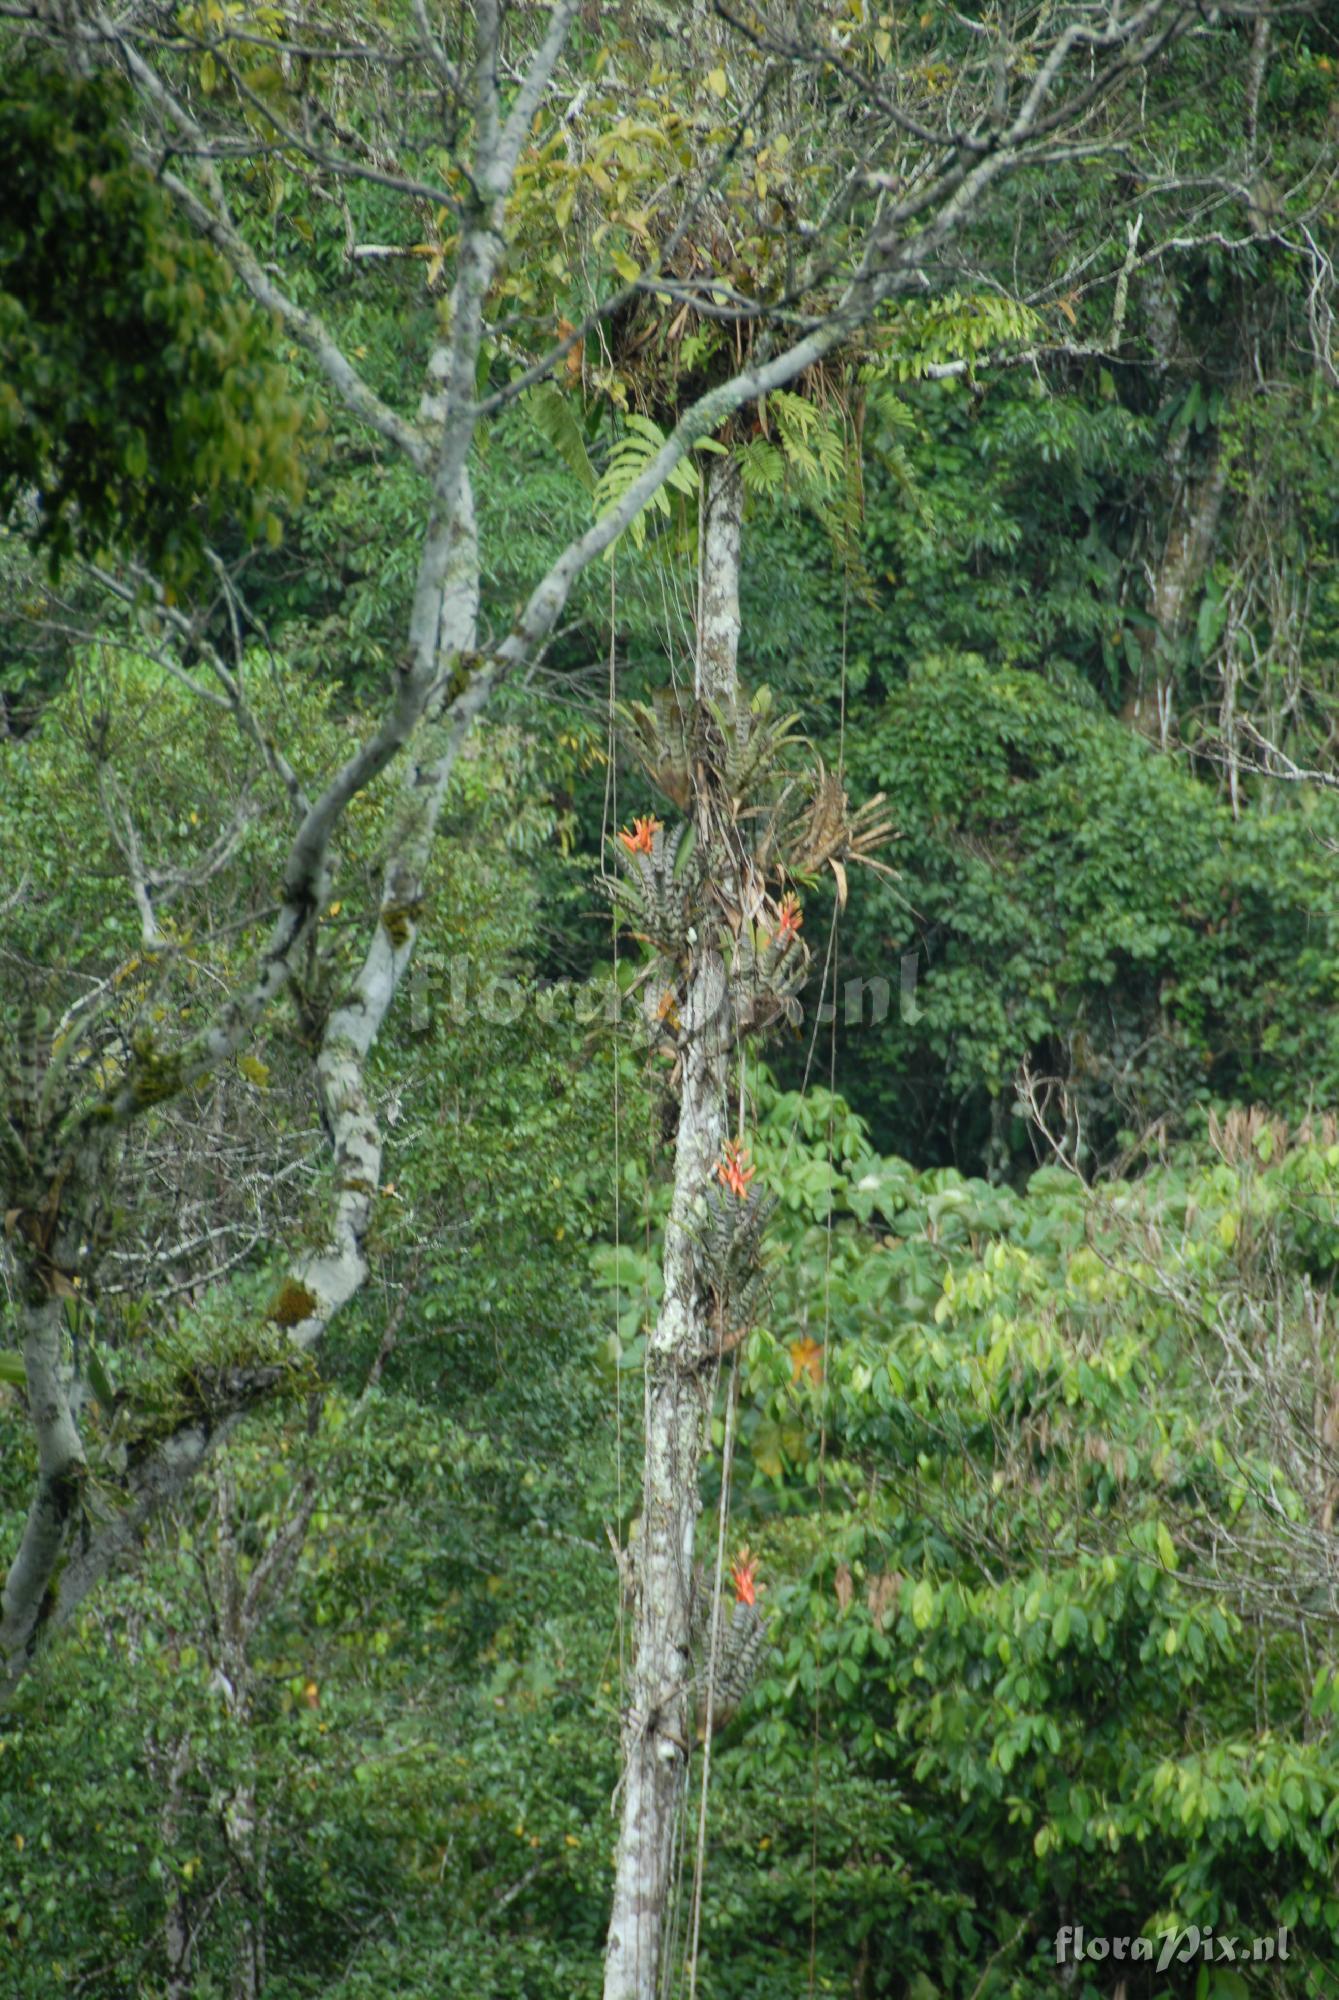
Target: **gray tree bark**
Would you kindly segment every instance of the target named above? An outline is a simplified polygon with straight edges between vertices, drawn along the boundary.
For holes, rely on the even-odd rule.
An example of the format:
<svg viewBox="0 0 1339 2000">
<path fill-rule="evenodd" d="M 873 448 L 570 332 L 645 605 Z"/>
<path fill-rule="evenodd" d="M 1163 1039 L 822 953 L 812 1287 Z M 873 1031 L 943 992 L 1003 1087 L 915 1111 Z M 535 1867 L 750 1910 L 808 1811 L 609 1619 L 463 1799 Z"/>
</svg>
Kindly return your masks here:
<svg viewBox="0 0 1339 2000">
<path fill-rule="evenodd" d="M 623 1736 L 624 1769 L 613 1903 L 606 1951 L 605 2000 L 654 2000 L 659 1976 L 674 1843 L 692 1726 L 691 1600 L 699 1466 L 709 1406 L 706 1384 L 712 1339 L 704 1279 L 697 1265 L 698 1219 L 728 1131 L 728 1076 L 734 1026 L 723 959 L 716 938 L 703 936 L 696 946 L 682 1021 L 679 1108 L 671 1208 L 664 1236 L 662 1305 L 647 1344 L 645 1364 L 645 1446 L 642 1530 L 636 1562 L 635 1647 Z M 740 623 L 738 585 L 743 485 L 733 460 L 711 457 L 705 481 L 695 694 L 718 701 L 734 698 Z M 711 850 L 711 815 L 700 800 L 697 831 L 708 871 L 731 863 Z"/>
</svg>

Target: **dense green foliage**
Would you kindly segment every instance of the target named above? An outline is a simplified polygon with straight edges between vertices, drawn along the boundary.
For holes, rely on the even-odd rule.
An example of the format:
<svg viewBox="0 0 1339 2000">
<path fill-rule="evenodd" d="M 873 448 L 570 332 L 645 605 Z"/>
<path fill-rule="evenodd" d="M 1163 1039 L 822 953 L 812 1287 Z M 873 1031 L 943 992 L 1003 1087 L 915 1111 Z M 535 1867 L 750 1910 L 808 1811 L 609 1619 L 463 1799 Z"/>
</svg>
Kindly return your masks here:
<svg viewBox="0 0 1339 2000">
<path fill-rule="evenodd" d="M 1266 1287 L 1292 1326 L 1272 1365 L 1313 1381 L 1304 1332 L 1306 1287 L 1339 1265 L 1339 1146 L 1309 1139 L 1272 1158 L 1277 1133 L 1237 1127 L 1210 1165 L 1187 1161 L 1089 1200 L 1078 1181 L 1048 1169 L 1021 1195 L 876 1156 L 841 1105 L 767 1095 L 757 1154 L 783 1201 L 771 1312 L 746 1356 L 732 1531 L 761 1548 L 777 1646 L 745 1719 L 718 1748 L 704 1911 L 704 1992 L 801 1991 L 812 1935 L 820 1987 L 841 1988 L 858 1962 L 867 1994 L 968 1992 L 987 1959 L 1016 2000 L 1054 1991 L 1056 1932 L 1076 1920 L 1098 1938 L 1199 1927 L 1250 1938 L 1288 1926 L 1299 1969 L 1339 1950 L 1329 1862 L 1339 1810 L 1333 1647 L 1316 1624 L 1325 1558 L 1299 1433 L 1263 1388 L 1243 1405 L 1222 1345 Z M 182 1895 L 221 1970 L 241 1913 L 218 1801 L 254 1771 L 266 1820 L 273 1991 L 284 1995 L 405 1990 L 557 1996 L 590 1987 L 600 1954 L 619 1652 L 599 1537 L 617 1504 L 614 1415 L 630 1448 L 637 1397 L 601 1364 L 610 1313 L 567 1319 L 551 1274 L 548 1312 L 522 1293 L 493 1312 L 486 1364 L 428 1319 L 373 1392 L 331 1390 L 317 1441 L 298 1422 L 258 1430 L 185 1534 L 155 1539 L 149 1570 L 99 1601 L 50 1686 L 32 1688 L 4 1730 L 9 1956 L 18 1995 L 64 1977 L 115 1997 L 149 1990 L 169 1902 Z M 321 1492 L 292 1585 L 258 1630 L 246 1726 L 231 1711 L 214 1623 L 232 1562 L 245 1583 L 312 1469 Z M 655 1280 L 642 1249 L 626 1243 L 594 1260 L 627 1367 Z M 461 1260 L 433 1288 L 443 1311 L 479 1312 Z M 432 1180 L 427 1140 L 407 1148 L 405 1199 Z M 191 1757 L 168 1825 L 168 1773 L 183 1742 Z M 1208 1519 L 1231 1530 L 1214 1553 L 1202 1540 Z"/>
<path fill-rule="evenodd" d="M 171 583 L 198 564 L 208 527 L 226 515 L 248 535 L 280 536 L 277 501 L 300 497 L 303 473 L 295 435 L 305 416 L 274 353 L 273 330 L 235 295 L 235 283 L 215 252 L 181 229 L 152 173 L 134 160 L 122 130 L 127 98 L 104 79 L 75 79 L 57 65 L 7 65 L 0 91 L 0 170 L 7 193 L 0 228 L 0 517 L 17 519 L 57 564 L 74 552 L 91 557 L 108 547 L 136 549 Z"/>
<path fill-rule="evenodd" d="M 850 1028 L 844 1073 L 881 1128 L 1007 1169 L 1024 1139 L 1012 1082 L 1025 1057 L 1043 1077 L 1063 1077 L 1072 1095 L 1070 1138 L 1089 1167 L 1161 1124 L 1199 1130 L 1210 1102 L 1268 1102 L 1291 1116 L 1336 1099 L 1336 946 L 1335 817 L 1328 799 L 1305 812 L 1285 798 L 1236 819 L 1212 790 L 1105 713 L 1081 687 L 1058 691 L 1036 676 L 966 658 L 925 658 L 852 740 L 848 755 L 855 784 L 887 792 L 901 838 L 898 883 L 864 897 L 846 939 L 844 972 L 899 984 L 905 955 L 918 973 L 907 1020 Z"/>
</svg>

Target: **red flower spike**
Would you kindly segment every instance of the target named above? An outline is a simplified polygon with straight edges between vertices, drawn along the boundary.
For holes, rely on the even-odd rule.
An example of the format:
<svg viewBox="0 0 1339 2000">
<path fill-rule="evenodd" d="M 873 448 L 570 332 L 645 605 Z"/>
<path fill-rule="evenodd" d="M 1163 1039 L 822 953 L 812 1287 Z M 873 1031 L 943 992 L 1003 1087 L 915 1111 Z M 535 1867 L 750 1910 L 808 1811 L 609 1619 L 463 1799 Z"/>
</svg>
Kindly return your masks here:
<svg viewBox="0 0 1339 2000">
<path fill-rule="evenodd" d="M 723 1148 L 723 1157 L 716 1167 L 720 1183 L 740 1200 L 747 1199 L 749 1186 L 757 1171 L 749 1162 L 749 1152 L 740 1141 L 727 1141 Z"/>
<path fill-rule="evenodd" d="M 798 896 L 791 892 L 783 899 L 780 909 L 780 918 L 775 940 L 781 945 L 798 935 L 803 923 L 803 910 Z"/>
<path fill-rule="evenodd" d="M 735 1586 L 737 1602 L 752 1606 L 756 1601 L 756 1580 L 758 1561 L 745 1544 L 732 1563 L 732 1576 Z"/>
<path fill-rule="evenodd" d="M 619 830 L 618 837 L 630 854 L 652 854 L 655 834 L 662 830 L 662 823 L 652 816 L 635 818 L 633 832 Z"/>
</svg>

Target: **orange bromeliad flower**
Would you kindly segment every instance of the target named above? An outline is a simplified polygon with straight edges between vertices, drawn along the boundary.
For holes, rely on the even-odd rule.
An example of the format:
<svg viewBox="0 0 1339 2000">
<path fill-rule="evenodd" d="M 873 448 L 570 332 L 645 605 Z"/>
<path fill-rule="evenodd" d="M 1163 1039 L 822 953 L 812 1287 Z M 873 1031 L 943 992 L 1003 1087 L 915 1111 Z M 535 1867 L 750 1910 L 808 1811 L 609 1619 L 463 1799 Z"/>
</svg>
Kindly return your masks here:
<svg viewBox="0 0 1339 2000">
<path fill-rule="evenodd" d="M 780 917 L 776 937 L 777 943 L 784 943 L 795 937 L 803 926 L 803 912 L 800 900 L 796 894 L 790 892 L 783 899 L 780 909 Z"/>
<path fill-rule="evenodd" d="M 662 830 L 662 823 L 653 816 L 635 818 L 633 831 L 619 830 L 618 837 L 630 854 L 652 854 L 655 834 Z"/>
<path fill-rule="evenodd" d="M 752 1605 L 756 1602 L 756 1577 L 758 1561 L 745 1544 L 732 1563 L 732 1576 L 736 1591 L 737 1603 Z"/>
<path fill-rule="evenodd" d="M 723 1186 L 742 1201 L 747 1198 L 750 1183 L 757 1171 L 749 1162 L 749 1152 L 740 1141 L 727 1141 L 723 1148 L 723 1156 L 717 1167 L 718 1178 Z"/>
</svg>

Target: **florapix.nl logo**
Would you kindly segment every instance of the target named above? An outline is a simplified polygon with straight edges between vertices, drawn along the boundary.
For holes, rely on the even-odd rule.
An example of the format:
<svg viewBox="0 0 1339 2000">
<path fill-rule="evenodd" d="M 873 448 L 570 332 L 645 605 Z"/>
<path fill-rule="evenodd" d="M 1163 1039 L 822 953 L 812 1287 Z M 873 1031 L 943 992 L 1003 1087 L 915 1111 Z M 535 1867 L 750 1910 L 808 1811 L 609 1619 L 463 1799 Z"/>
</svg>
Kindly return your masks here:
<svg viewBox="0 0 1339 2000">
<path fill-rule="evenodd" d="M 613 1027 L 642 1013 L 640 981 L 628 989 L 610 972 L 584 979 L 526 979 L 479 969 L 466 953 L 445 957 L 430 952 L 417 955 L 408 978 L 411 1026 L 416 1033 L 426 1033 L 438 1019 L 457 1025 L 472 1017 L 502 1027 L 512 1025 L 529 1012 L 544 1024 L 565 1017 L 586 1028 L 601 1021 Z M 887 1021 L 894 1008 L 894 983 L 881 973 L 852 975 L 840 980 L 837 993 L 823 990 L 812 1004 L 812 1018 L 821 1025 L 839 1019 L 843 1029 L 875 1028 Z M 913 1026 L 922 1016 L 918 1001 L 919 953 L 904 952 L 897 969 L 896 1011 L 899 1022 Z M 716 1001 L 722 1020 L 730 989 L 722 972 Z M 699 1025 L 709 1028 L 712 1009 L 708 1003 L 706 1021 Z"/>
<path fill-rule="evenodd" d="M 1270 1934 L 1250 1938 L 1216 1931 L 1213 1926 L 1192 1925 L 1174 1926 L 1150 1936 L 1089 1936 L 1082 1925 L 1062 1925 L 1055 1937 L 1055 1963 L 1065 1965 L 1082 1962 L 1151 1963 L 1162 1973 L 1174 1964 L 1258 1964 L 1289 1959 L 1289 1933 L 1285 1926 Z"/>
</svg>

